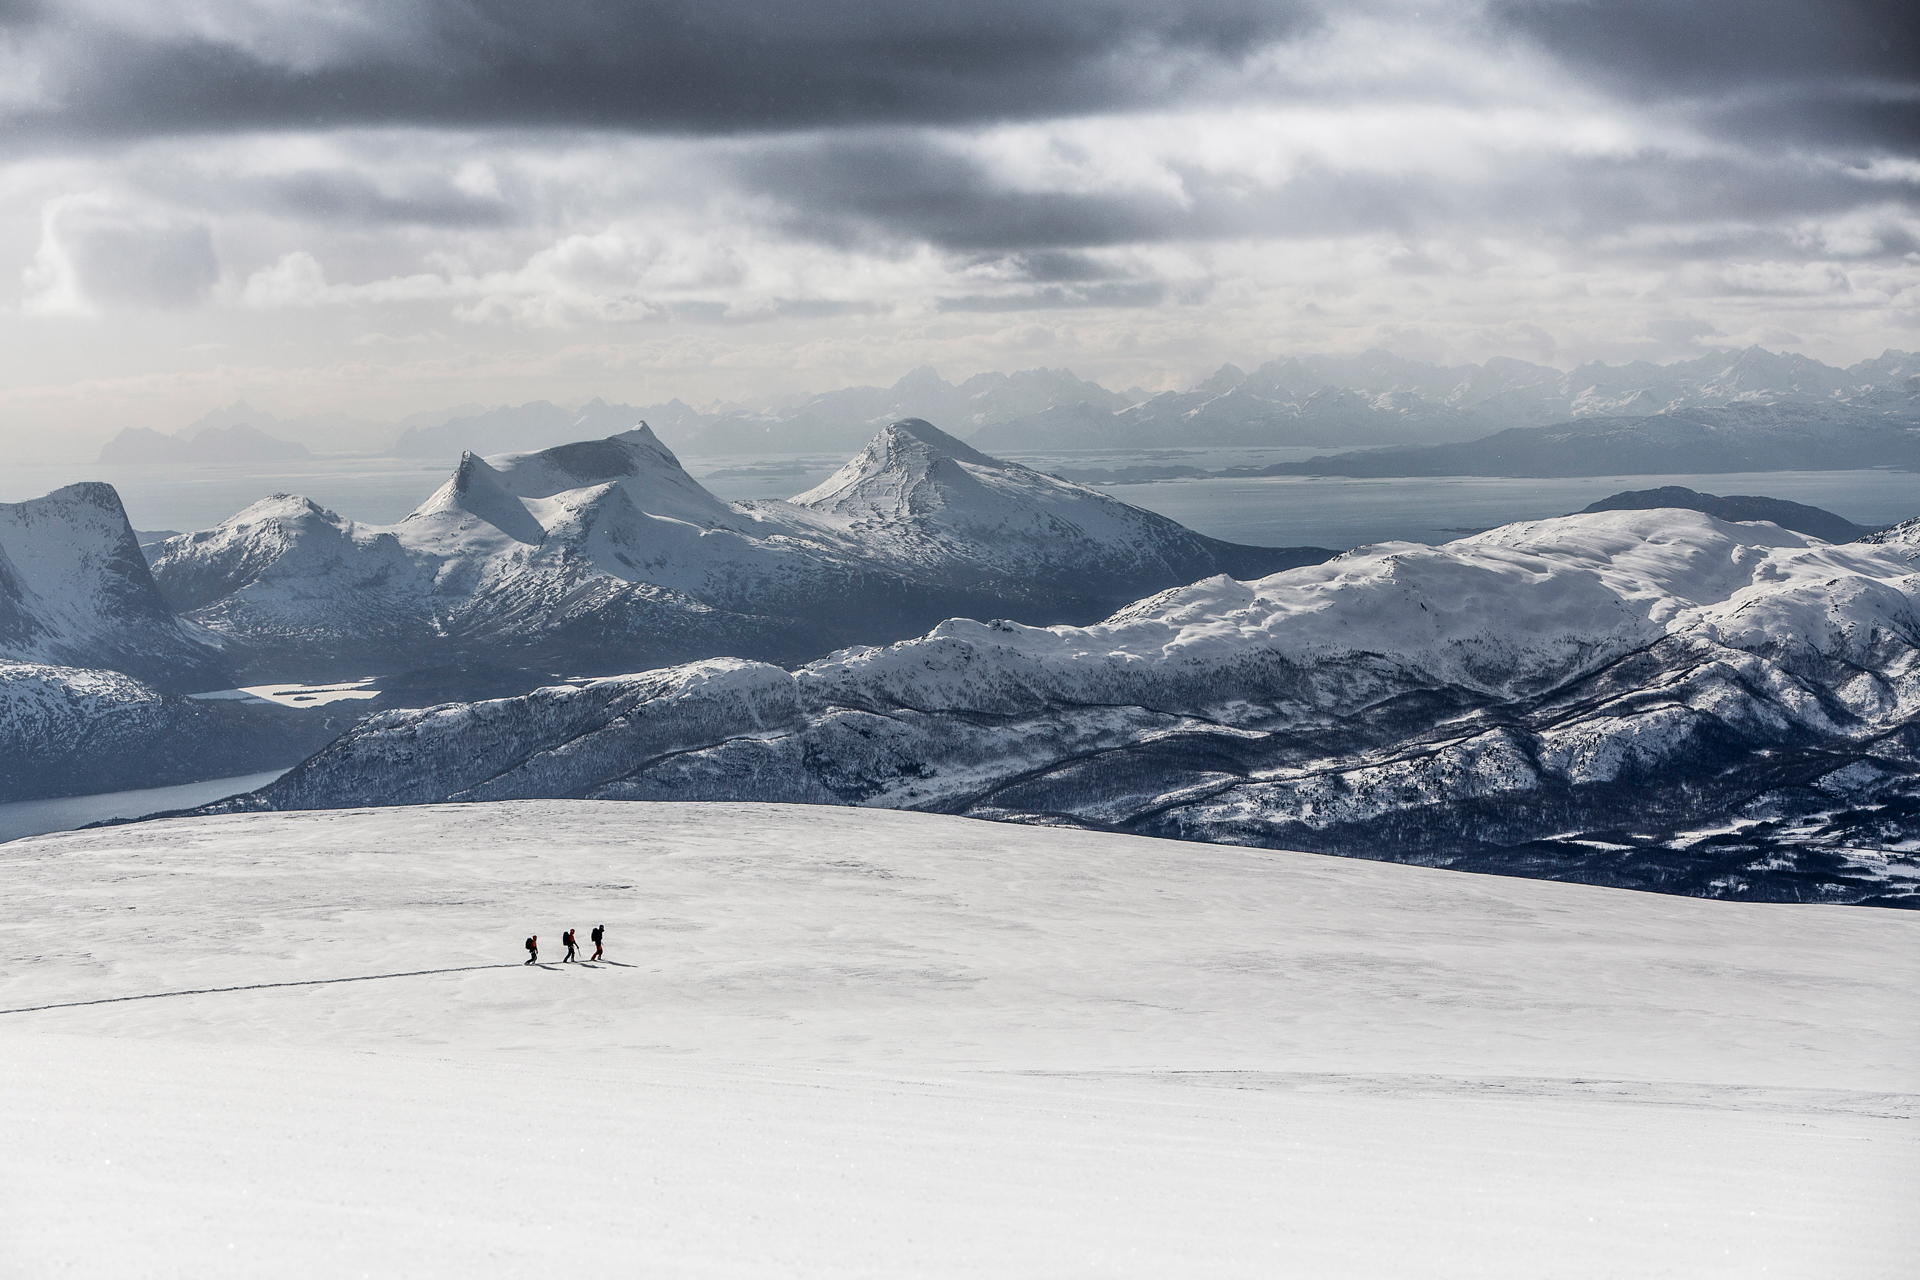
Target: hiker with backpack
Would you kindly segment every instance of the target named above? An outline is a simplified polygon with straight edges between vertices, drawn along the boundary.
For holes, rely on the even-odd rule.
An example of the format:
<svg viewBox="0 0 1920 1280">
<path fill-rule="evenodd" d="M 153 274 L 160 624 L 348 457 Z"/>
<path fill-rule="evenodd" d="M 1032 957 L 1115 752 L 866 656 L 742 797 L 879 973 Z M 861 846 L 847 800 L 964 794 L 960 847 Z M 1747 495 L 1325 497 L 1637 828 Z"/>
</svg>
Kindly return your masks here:
<svg viewBox="0 0 1920 1280">
<path fill-rule="evenodd" d="M 590 933 L 590 937 L 595 946 L 595 951 L 591 959 L 597 962 L 603 958 L 603 942 L 605 930 L 605 925 L 596 925 Z"/>
<path fill-rule="evenodd" d="M 530 955 L 525 964 L 530 965 L 535 964 L 538 959 L 538 942 L 537 935 L 528 936 L 524 944 L 525 948 Z"/>
<path fill-rule="evenodd" d="M 563 935 L 563 941 L 566 951 L 563 963 L 577 962 L 577 954 L 576 931 L 570 927 Z"/>
</svg>

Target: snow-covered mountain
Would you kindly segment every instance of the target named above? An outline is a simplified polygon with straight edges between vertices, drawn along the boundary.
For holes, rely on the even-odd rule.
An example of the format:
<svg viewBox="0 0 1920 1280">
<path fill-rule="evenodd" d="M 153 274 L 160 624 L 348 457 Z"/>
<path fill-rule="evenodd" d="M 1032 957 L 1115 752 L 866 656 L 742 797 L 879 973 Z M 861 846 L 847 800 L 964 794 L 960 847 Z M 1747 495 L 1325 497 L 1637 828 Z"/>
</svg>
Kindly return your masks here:
<svg viewBox="0 0 1920 1280">
<path fill-rule="evenodd" d="M 1304 557 L 1226 543 L 1197 534 L 1162 516 L 1118 501 L 1103 492 L 991 457 L 918 418 L 886 426 L 860 453 L 825 482 L 790 501 L 832 520 L 847 534 L 907 572 L 934 581 L 989 585 L 1012 600 L 1023 599 L 1038 586 L 1086 600 L 1126 595 L 1129 585 L 1152 580 L 1178 584 L 1221 572 L 1245 577 L 1272 571 L 1281 561 L 1304 562 Z M 741 504 L 758 513 L 763 504 Z"/>
<path fill-rule="evenodd" d="M 1920 858 L 1920 534 L 1895 529 L 1875 542 L 1835 546 L 1767 524 L 1731 525 L 1695 511 L 1606 512 L 1514 525 L 1438 547 L 1389 542 L 1247 583 L 1221 576 L 1149 597 L 1091 628 L 950 621 L 920 640 L 842 652 L 794 671 L 726 658 L 511 699 L 378 715 L 237 808 L 299 808 L 557 796 L 621 799 L 747 799 L 907 808 L 1458 866 L 1722 896 L 1911 902 Z"/>
<path fill-rule="evenodd" d="M 68 486 L 34 500 L 0 506 L 0 660 L 113 669 L 170 689 L 220 688 L 228 664 L 216 636 L 178 620 L 157 587 L 115 490 L 107 484 L 89 482 Z"/>
<path fill-rule="evenodd" d="M 1219 542 L 1095 491 L 982 455 L 921 421 L 890 425 L 834 479 L 791 502 L 724 503 L 699 485 L 647 428 L 531 453 L 465 457 L 447 483 L 397 526 L 357 525 L 296 496 L 276 494 L 212 529 L 169 539 L 155 550 L 153 575 L 176 610 L 241 646 L 258 663 L 300 666 L 407 662 L 511 654 L 602 670 L 728 654 L 795 662 L 847 643 L 896 640 L 956 614 L 1089 621 L 1143 593 L 1225 571 L 1247 575 L 1326 558 L 1326 550 L 1250 548 Z"/>
</svg>

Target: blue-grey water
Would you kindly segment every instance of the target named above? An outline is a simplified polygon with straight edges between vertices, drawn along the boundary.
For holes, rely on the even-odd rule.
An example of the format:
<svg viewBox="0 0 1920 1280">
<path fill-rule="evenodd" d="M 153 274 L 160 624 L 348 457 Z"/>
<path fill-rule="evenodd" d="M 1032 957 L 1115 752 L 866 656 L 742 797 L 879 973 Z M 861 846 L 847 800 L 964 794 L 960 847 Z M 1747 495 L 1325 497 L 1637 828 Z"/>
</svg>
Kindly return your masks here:
<svg viewBox="0 0 1920 1280">
<path fill-rule="evenodd" d="M 1434 543 L 1513 521 L 1567 514 L 1615 492 L 1676 484 L 1715 494 L 1759 494 L 1821 506 L 1863 525 L 1884 525 L 1920 515 L 1920 473 L 1885 470 L 1619 476 L 1545 480 L 1474 477 L 1371 479 L 1294 477 L 1176 480 L 1106 487 L 1115 498 L 1162 513 L 1210 536 L 1255 545 L 1349 547 L 1388 539 Z M 105 480 L 116 485 L 136 529 L 205 529 L 274 491 L 300 493 L 353 519 L 381 524 L 399 520 L 446 479 L 451 467 L 408 459 L 353 457 L 232 466 L 14 466 L 0 473 L 0 501 L 20 501 L 82 479 Z M 724 499 L 788 497 L 821 482 L 846 459 L 840 455 L 684 458 L 690 472 Z M 1313 449 L 1195 449 L 1019 456 L 1022 462 L 1045 469 L 1188 464 L 1205 469 L 1262 464 L 1326 452 Z"/>
</svg>

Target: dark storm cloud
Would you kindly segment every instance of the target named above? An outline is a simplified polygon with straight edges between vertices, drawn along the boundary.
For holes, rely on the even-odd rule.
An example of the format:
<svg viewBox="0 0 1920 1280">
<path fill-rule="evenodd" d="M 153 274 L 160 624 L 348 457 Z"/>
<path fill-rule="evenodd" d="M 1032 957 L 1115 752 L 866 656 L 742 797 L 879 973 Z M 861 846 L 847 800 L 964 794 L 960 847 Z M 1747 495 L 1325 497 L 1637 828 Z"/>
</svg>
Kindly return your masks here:
<svg viewBox="0 0 1920 1280">
<path fill-rule="evenodd" d="M 1809 171 L 1799 162 L 1753 163 L 1715 156 L 1686 159 L 1658 153 L 1615 158 L 1547 155 L 1476 180 L 1432 174 L 1351 172 L 1304 164 L 1285 184 L 1255 192 L 1230 177 L 1180 170 L 1183 199 L 1154 191 L 1040 192 L 1007 189 L 975 158 L 909 138 L 836 136 L 752 154 L 736 162 L 741 185 L 788 202 L 787 232 L 847 248 L 899 236 L 977 258 L 1002 257 L 1018 273 L 1041 284 L 1091 279 L 1097 263 L 1074 250 L 1165 239 L 1302 238 L 1385 232 L 1405 237 L 1452 225 L 1544 235 L 1585 243 L 1637 226 L 1818 217 L 1889 202 L 1920 205 L 1920 184 L 1873 181 L 1860 172 Z M 1856 257 L 1897 257 L 1909 250 L 1911 237 L 1890 223 L 1881 239 L 1854 252 Z M 1818 246 L 1794 245 L 1775 232 L 1765 240 L 1769 250 L 1788 257 L 1828 252 Z"/>
<path fill-rule="evenodd" d="M 1719 3 L 1689 3 L 1672 0 L 1502 0 L 1489 13 L 1496 24 L 1537 42 L 1566 64 L 1636 101 L 1695 101 L 1702 120 L 1719 133 L 1753 139 L 1906 149 L 1920 148 L 1920 5 L 1911 0 L 1723 0 Z"/>
<path fill-rule="evenodd" d="M 6 19 L 19 46 L 38 59 L 49 99 L 16 118 L 20 130 L 69 137 L 359 125 L 552 126 L 691 132 L 771 130 L 859 122 L 963 122 L 1081 112 L 1175 99 L 1236 68 L 1247 53 L 1312 26 L 1314 13 L 1294 0 L 1214 0 L 1175 5 L 1156 0 L 857 0 L 812 5 L 765 0 L 642 0 L 636 3 L 529 4 L 522 0 L 362 1 L 324 11 L 288 4 L 262 27 L 258 10 L 235 9 L 225 30 L 219 16 L 171 32 L 111 27 L 51 2 L 27 7 L 16 2 Z"/>
</svg>

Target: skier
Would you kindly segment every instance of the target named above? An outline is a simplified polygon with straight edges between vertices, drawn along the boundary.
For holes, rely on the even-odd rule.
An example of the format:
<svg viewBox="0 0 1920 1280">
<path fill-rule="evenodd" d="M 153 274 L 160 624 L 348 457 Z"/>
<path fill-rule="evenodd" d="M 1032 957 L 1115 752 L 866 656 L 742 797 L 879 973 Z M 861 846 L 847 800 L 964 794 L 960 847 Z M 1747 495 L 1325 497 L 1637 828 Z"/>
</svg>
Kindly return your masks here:
<svg viewBox="0 0 1920 1280">
<path fill-rule="evenodd" d="M 538 956 L 538 942 L 537 935 L 527 937 L 524 945 L 530 957 L 525 963 L 531 965 L 537 962 Z"/>
<path fill-rule="evenodd" d="M 595 946 L 595 951 L 591 960 L 598 961 L 603 958 L 603 941 L 605 929 L 605 925 L 596 925 L 589 935 Z"/>
<path fill-rule="evenodd" d="M 577 962 L 577 947 L 575 930 L 570 928 L 563 934 L 563 940 L 566 950 L 566 954 L 563 962 Z"/>
</svg>

